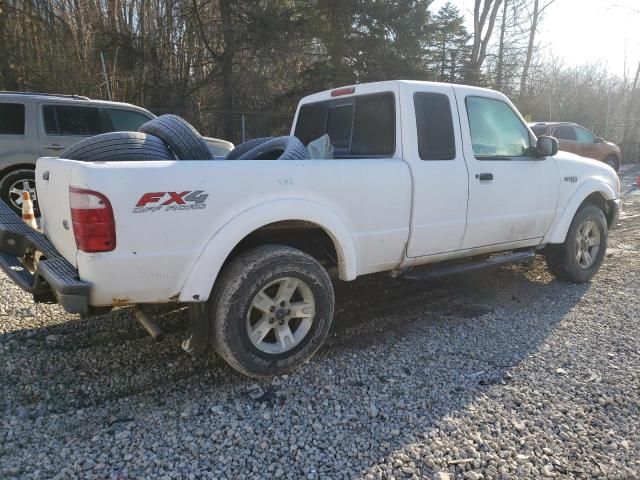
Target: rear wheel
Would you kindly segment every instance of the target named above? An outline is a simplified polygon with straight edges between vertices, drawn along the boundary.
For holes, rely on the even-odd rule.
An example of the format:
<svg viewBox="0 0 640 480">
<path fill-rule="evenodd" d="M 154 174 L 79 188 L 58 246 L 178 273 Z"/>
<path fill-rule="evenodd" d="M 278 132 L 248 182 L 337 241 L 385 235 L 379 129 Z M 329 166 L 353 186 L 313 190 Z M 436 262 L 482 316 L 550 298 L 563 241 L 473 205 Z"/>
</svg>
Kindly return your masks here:
<svg viewBox="0 0 640 480">
<path fill-rule="evenodd" d="M 33 169 L 25 168 L 20 168 L 6 173 L 0 180 L 0 199 L 12 208 L 16 213 L 20 214 L 22 210 L 22 195 L 24 190 L 28 190 L 34 203 L 34 209 L 37 201 L 35 178 L 35 173 Z"/>
<path fill-rule="evenodd" d="M 212 336 L 211 341 L 217 353 L 239 372 L 252 377 L 262 377 L 276 375 L 287 372 L 300 366 L 314 354 L 326 338 L 332 321 L 334 306 L 333 287 L 326 271 L 314 258 L 299 250 L 285 246 L 265 245 L 245 252 L 232 261 L 221 273 L 212 296 Z"/>
<path fill-rule="evenodd" d="M 552 274 L 559 279 L 570 281 L 576 283 L 588 282 L 598 271 L 603 261 L 606 252 L 608 232 L 606 219 L 601 209 L 593 205 L 588 204 L 580 208 L 574 217 L 570 226 L 564 243 L 560 245 L 549 245 L 545 250 L 545 256 L 548 267 Z"/>
</svg>

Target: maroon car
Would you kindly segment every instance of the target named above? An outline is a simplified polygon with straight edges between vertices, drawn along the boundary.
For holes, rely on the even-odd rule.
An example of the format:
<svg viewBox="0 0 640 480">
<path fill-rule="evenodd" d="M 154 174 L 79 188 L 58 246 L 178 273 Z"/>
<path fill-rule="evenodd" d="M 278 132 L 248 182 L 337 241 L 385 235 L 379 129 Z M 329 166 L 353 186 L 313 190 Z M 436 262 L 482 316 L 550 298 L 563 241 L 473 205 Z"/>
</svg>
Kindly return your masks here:
<svg viewBox="0 0 640 480">
<path fill-rule="evenodd" d="M 529 125 L 537 136 L 547 135 L 557 138 L 559 142 L 559 150 L 566 151 L 582 156 L 602 161 L 618 171 L 621 161 L 621 151 L 618 146 L 595 135 L 587 129 L 574 123 L 566 122 L 543 122 L 539 123 L 533 123 Z"/>
</svg>

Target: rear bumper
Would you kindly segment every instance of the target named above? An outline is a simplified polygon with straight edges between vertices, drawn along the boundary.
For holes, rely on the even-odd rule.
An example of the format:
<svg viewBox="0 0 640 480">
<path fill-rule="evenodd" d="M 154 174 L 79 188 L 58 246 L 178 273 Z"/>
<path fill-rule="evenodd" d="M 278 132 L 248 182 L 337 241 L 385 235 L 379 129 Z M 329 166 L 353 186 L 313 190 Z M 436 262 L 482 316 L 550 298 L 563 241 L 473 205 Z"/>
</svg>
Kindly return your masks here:
<svg viewBox="0 0 640 480">
<path fill-rule="evenodd" d="M 79 279 L 77 270 L 64 258 L 60 254 L 45 236 L 27 226 L 7 205 L 0 201 L 0 267 L 11 280 L 24 290 L 32 294 L 35 302 L 48 303 L 59 303 L 67 312 L 85 315 L 90 314 L 89 300 L 90 284 Z M 26 267 L 25 258 L 33 256 L 36 252 L 40 252 L 42 257 L 34 271 Z"/>
</svg>

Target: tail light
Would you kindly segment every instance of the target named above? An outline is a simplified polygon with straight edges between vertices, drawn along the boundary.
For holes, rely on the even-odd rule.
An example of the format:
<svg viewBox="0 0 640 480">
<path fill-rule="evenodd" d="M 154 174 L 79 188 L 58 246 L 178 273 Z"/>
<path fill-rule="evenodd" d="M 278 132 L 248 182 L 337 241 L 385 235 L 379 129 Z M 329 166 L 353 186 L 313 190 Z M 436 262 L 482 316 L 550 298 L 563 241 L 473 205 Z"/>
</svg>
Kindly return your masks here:
<svg viewBox="0 0 640 480">
<path fill-rule="evenodd" d="M 114 250 L 116 246 L 115 224 L 112 207 L 107 197 L 98 192 L 73 187 L 69 188 L 69 197 L 72 223 L 77 249 L 88 253 L 107 252 Z"/>
</svg>

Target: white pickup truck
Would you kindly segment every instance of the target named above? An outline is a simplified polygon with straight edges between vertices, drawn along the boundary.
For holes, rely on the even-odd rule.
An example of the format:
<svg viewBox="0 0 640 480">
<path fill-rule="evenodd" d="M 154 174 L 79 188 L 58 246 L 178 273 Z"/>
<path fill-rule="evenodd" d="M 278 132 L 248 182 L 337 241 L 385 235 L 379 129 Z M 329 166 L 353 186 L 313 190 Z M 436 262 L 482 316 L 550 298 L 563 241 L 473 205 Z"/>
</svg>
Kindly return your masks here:
<svg viewBox="0 0 640 480">
<path fill-rule="evenodd" d="M 11 279 L 33 294 L 36 301 L 57 301 L 69 312 L 86 315 L 114 306 L 174 302 L 189 304 L 191 348 L 211 345 L 232 367 L 252 377 L 279 374 L 302 364 L 320 347 L 330 328 L 335 307 L 331 275 L 348 282 L 368 273 L 383 272 L 422 278 L 544 255 L 553 275 L 572 282 L 590 281 L 604 260 L 608 229 L 616 224 L 620 209 L 620 181 L 611 166 L 557 150 L 557 141 L 550 137 L 536 138 L 511 102 L 499 92 L 466 86 L 410 81 L 389 81 L 341 88 L 308 96 L 299 103 L 291 132 L 305 144 L 328 133 L 335 158 L 290 160 L 144 161 L 90 162 L 41 157 L 36 170 L 43 235 L 28 228 L 6 208 L 0 212 L 0 264 Z M 34 264 L 23 260 L 36 252 Z"/>
</svg>

